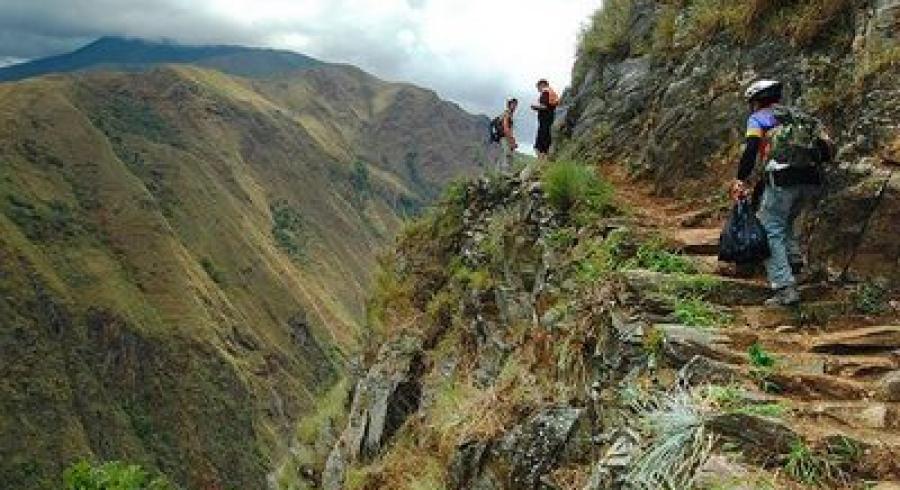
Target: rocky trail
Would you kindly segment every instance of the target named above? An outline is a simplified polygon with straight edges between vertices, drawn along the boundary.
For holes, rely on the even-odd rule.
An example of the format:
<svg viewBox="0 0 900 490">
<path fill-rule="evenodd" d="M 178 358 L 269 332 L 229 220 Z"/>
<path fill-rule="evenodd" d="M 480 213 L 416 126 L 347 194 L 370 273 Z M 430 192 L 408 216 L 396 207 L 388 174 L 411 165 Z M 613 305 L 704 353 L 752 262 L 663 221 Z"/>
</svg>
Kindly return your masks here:
<svg viewBox="0 0 900 490">
<path fill-rule="evenodd" d="M 895 306 L 885 296 L 878 314 L 860 312 L 857 284 L 811 282 L 803 286 L 804 305 L 796 309 L 768 309 L 761 306 L 770 293 L 763 277 L 730 270 L 716 261 L 717 241 L 728 202 L 683 202 L 654 195 L 649 186 L 603 165 L 600 169 L 613 191 L 613 211 L 576 224 L 551 205 L 545 179 L 485 178 L 465 185 L 439 212 L 408 232 L 392 268 L 399 277 L 386 305 L 402 327 L 373 350 L 353 388 L 346 424 L 333 445 L 320 480 L 325 489 L 434 488 L 497 490 L 651 488 L 741 489 L 866 488 L 891 489 L 900 484 L 900 351 L 900 321 Z M 653 427 L 672 420 L 689 420 L 668 433 Z M 674 480 L 654 469 L 669 465 L 682 465 Z M 409 463 L 424 457 L 432 466 Z M 688 444 L 698 426 L 703 435 Z M 652 460 L 653 454 L 665 454 L 667 461 Z"/>
<path fill-rule="evenodd" d="M 703 295 L 728 319 L 718 328 L 673 323 L 665 310 L 654 315 L 654 294 L 678 280 L 673 275 L 630 270 L 627 281 L 641 308 L 637 311 L 644 327 L 660 332 L 662 365 L 657 377 L 696 387 L 705 383 L 741 386 L 760 404 L 774 404 L 785 409 L 779 422 L 760 422 L 774 425 L 764 444 L 777 444 L 784 438 L 776 434 L 800 434 L 808 445 L 822 447 L 834 441 L 848 441 L 863 454 L 858 470 L 873 482 L 880 481 L 878 488 L 900 488 L 900 322 L 894 302 L 881 314 L 864 314 L 853 310 L 853 285 L 817 283 L 802 286 L 803 304 L 796 309 L 774 309 L 760 306 L 768 293 L 763 273 L 750 278 L 738 278 L 715 257 L 725 205 L 698 205 L 652 195 L 650 189 L 634 183 L 617 170 L 607 169 L 606 178 L 614 183 L 618 200 L 630 210 L 630 222 L 647 233 L 656 234 L 695 262 L 698 271 L 715 276 L 717 286 Z M 755 421 L 743 419 L 732 429 L 744 433 L 739 439 L 754 431 Z"/>
</svg>

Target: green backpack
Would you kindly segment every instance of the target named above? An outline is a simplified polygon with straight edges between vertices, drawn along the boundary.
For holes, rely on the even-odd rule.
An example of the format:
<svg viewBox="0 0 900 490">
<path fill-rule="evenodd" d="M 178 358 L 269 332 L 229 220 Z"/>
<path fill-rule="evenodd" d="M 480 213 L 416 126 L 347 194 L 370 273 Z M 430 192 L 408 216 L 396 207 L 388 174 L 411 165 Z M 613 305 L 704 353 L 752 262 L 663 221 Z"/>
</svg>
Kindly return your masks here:
<svg viewBox="0 0 900 490">
<path fill-rule="evenodd" d="M 791 167 L 813 167 L 826 162 L 830 157 L 830 141 L 820 120 L 794 107 L 776 105 L 773 109 L 773 113 L 778 125 L 768 131 L 766 136 L 769 141 L 769 159 L 781 164 Z"/>
</svg>

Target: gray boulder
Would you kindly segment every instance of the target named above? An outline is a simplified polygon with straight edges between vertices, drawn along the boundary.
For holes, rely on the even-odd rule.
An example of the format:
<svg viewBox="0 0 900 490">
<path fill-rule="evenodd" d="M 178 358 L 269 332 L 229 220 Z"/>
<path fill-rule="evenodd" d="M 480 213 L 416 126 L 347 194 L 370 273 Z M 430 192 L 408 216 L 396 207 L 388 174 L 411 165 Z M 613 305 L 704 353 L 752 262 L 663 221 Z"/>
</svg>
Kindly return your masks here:
<svg viewBox="0 0 900 490">
<path fill-rule="evenodd" d="M 482 489 L 529 490 L 539 490 L 553 488 L 547 479 L 554 470 L 569 464 L 586 461 L 591 455 L 591 433 L 585 409 L 564 407 L 544 409 L 509 431 L 497 440 L 468 442 L 459 447 L 451 465 L 450 478 L 450 488 L 458 490 Z"/>
</svg>

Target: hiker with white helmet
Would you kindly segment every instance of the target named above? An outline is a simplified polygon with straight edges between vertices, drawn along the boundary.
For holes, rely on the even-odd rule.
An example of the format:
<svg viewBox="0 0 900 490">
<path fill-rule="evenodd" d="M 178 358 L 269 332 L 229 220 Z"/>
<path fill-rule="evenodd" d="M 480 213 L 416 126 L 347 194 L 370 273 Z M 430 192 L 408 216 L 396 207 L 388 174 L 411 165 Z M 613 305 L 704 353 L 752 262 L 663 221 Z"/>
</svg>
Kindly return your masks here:
<svg viewBox="0 0 900 490">
<path fill-rule="evenodd" d="M 771 254 L 766 263 L 767 276 L 775 294 L 765 303 L 769 306 L 790 306 L 800 303 L 800 296 L 795 275 L 801 271 L 804 263 L 795 229 L 795 223 L 803 207 L 813 199 L 822 183 L 821 164 L 831 159 L 831 144 L 819 121 L 797 109 L 781 105 L 783 86 L 780 81 L 762 80 L 753 83 L 744 93 L 751 112 L 747 125 L 745 149 L 741 159 L 736 179 L 732 182 L 732 196 L 736 199 L 747 198 L 747 183 L 758 160 L 764 164 L 764 188 L 759 210 L 759 218 L 765 228 Z"/>
</svg>

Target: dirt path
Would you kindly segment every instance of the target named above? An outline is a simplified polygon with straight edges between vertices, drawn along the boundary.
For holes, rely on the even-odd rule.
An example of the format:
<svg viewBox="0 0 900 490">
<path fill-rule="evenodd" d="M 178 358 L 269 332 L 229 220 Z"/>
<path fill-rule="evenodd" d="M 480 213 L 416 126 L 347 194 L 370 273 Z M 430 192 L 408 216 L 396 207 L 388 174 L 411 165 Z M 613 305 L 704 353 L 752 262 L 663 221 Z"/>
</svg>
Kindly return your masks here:
<svg viewBox="0 0 900 490">
<path fill-rule="evenodd" d="M 864 449 L 863 466 L 867 473 L 882 480 L 900 482 L 900 317 L 895 310 L 879 315 L 864 315 L 854 310 L 848 286 L 816 284 L 803 287 L 804 304 L 798 309 L 768 309 L 745 299 L 752 288 L 754 300 L 766 295 L 764 278 L 756 277 L 749 281 L 739 281 L 721 273 L 729 269 L 717 263 L 716 253 L 723 215 L 721 207 L 680 201 L 676 199 L 654 196 L 649 185 L 630 180 L 620 166 L 605 166 L 600 170 L 614 186 L 616 199 L 627 208 L 633 225 L 660 235 L 695 261 L 701 271 L 718 275 L 727 293 L 710 300 L 729 313 L 731 324 L 686 340 L 683 336 L 687 326 L 662 326 L 666 342 L 671 343 L 675 367 L 680 368 L 695 356 L 717 368 L 712 377 L 732 379 L 765 400 L 778 403 L 788 409 L 783 419 L 793 429 L 814 445 L 838 436 L 849 437 Z M 755 345 L 774 360 L 774 367 L 763 369 L 753 365 L 747 350 Z"/>
</svg>

